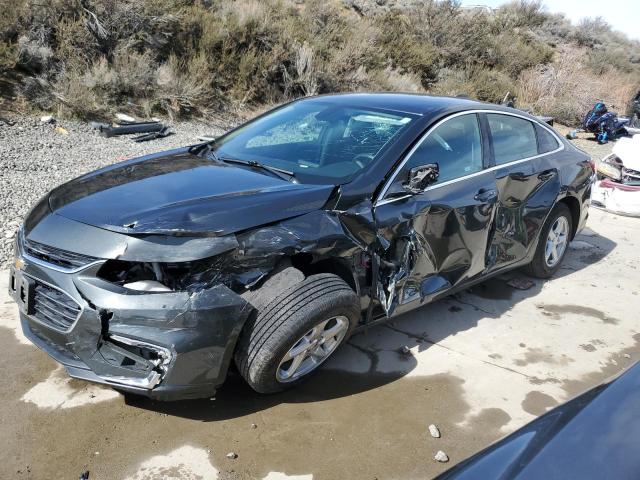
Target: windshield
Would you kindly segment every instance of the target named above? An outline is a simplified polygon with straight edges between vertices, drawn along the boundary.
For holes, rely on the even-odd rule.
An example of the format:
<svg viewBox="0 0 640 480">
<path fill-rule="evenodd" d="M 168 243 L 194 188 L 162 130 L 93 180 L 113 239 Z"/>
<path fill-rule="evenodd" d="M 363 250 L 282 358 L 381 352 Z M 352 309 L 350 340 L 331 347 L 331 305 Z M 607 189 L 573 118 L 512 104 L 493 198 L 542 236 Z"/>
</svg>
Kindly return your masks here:
<svg viewBox="0 0 640 480">
<path fill-rule="evenodd" d="M 383 112 L 326 103 L 318 100 L 293 103 L 264 116 L 217 140 L 212 147 L 217 157 L 255 162 L 293 172 L 296 179 L 302 183 L 342 184 L 369 165 L 382 149 L 387 144 L 415 118 L 403 113 Z"/>
</svg>

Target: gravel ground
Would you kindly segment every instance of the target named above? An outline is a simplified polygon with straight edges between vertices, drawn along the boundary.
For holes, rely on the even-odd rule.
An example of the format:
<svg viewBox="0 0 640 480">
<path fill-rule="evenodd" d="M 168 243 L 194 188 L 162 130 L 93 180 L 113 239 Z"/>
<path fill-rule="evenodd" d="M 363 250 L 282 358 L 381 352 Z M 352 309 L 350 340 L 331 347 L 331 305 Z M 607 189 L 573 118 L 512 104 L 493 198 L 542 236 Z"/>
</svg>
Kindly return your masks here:
<svg viewBox="0 0 640 480">
<path fill-rule="evenodd" d="M 165 138 L 136 144 L 132 139 L 135 135 L 106 138 L 101 136 L 86 123 L 66 121 L 50 124 L 42 124 L 39 118 L 18 119 L 12 127 L 0 121 L 0 240 L 0 268 L 6 268 L 12 255 L 13 238 L 18 227 L 29 210 L 42 196 L 57 185 L 90 171 L 122 160 L 181 146 L 197 143 L 197 137 L 203 135 L 218 135 L 227 129 L 217 125 L 198 122 L 178 123 L 172 124 L 173 135 Z M 68 136 L 55 130 L 60 126 L 68 131 Z"/>
</svg>

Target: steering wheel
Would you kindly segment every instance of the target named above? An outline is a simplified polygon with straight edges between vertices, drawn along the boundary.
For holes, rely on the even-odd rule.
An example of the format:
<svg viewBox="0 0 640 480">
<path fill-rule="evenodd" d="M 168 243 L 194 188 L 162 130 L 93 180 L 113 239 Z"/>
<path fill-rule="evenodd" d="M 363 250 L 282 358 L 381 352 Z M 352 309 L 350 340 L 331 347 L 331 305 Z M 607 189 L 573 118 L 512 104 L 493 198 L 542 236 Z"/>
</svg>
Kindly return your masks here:
<svg viewBox="0 0 640 480">
<path fill-rule="evenodd" d="M 363 153 L 356 155 L 353 159 L 354 163 L 355 163 L 361 168 L 365 168 L 365 164 L 359 159 L 365 160 L 368 162 L 367 163 L 372 160 L 374 156 L 371 154 L 368 154 Z"/>
</svg>

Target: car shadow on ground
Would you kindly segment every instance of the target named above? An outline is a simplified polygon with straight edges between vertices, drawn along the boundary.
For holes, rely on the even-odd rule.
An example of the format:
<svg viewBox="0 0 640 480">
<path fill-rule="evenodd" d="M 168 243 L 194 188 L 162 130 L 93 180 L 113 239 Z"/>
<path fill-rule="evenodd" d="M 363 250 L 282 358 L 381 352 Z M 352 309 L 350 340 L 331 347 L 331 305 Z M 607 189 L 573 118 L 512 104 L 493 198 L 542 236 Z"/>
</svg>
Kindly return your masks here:
<svg viewBox="0 0 640 480">
<path fill-rule="evenodd" d="M 340 351 L 308 382 L 292 390 L 276 394 L 264 395 L 254 392 L 244 381 L 239 374 L 232 369 L 225 383 L 216 394 L 215 399 L 189 400 L 170 402 L 160 402 L 134 395 L 124 394 L 127 405 L 180 417 L 202 421 L 216 421 L 245 416 L 280 404 L 309 403 L 351 396 L 384 386 L 403 377 L 416 368 L 417 359 L 402 349 L 423 351 L 452 335 L 474 328 L 483 319 L 501 317 L 522 300 L 538 296 L 545 281 L 530 278 L 520 271 L 516 270 L 480 283 L 461 293 L 456 294 L 356 333 Z M 578 235 L 569 251 L 561 268 L 553 278 L 569 276 L 596 262 L 603 261 L 616 246 L 615 242 L 591 232 L 587 235 Z M 514 278 L 532 281 L 533 285 L 525 290 L 514 288 L 507 283 Z"/>
</svg>

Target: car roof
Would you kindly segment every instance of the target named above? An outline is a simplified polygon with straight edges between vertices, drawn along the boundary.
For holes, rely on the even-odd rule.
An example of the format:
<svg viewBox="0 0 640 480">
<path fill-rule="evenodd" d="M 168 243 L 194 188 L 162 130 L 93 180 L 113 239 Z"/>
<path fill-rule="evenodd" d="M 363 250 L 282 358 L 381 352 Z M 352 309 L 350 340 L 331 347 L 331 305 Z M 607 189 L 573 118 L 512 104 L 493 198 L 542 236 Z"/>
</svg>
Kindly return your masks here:
<svg viewBox="0 0 640 480">
<path fill-rule="evenodd" d="M 347 93 L 343 94 L 332 94 L 310 97 L 301 101 L 320 101 L 340 105 L 363 108 L 374 108 L 407 113 L 424 116 L 436 113 L 448 112 L 452 113 L 459 111 L 478 109 L 486 109 L 510 112 L 517 110 L 502 106 L 459 97 L 453 97 L 435 96 L 423 94 L 397 93 Z"/>
</svg>

